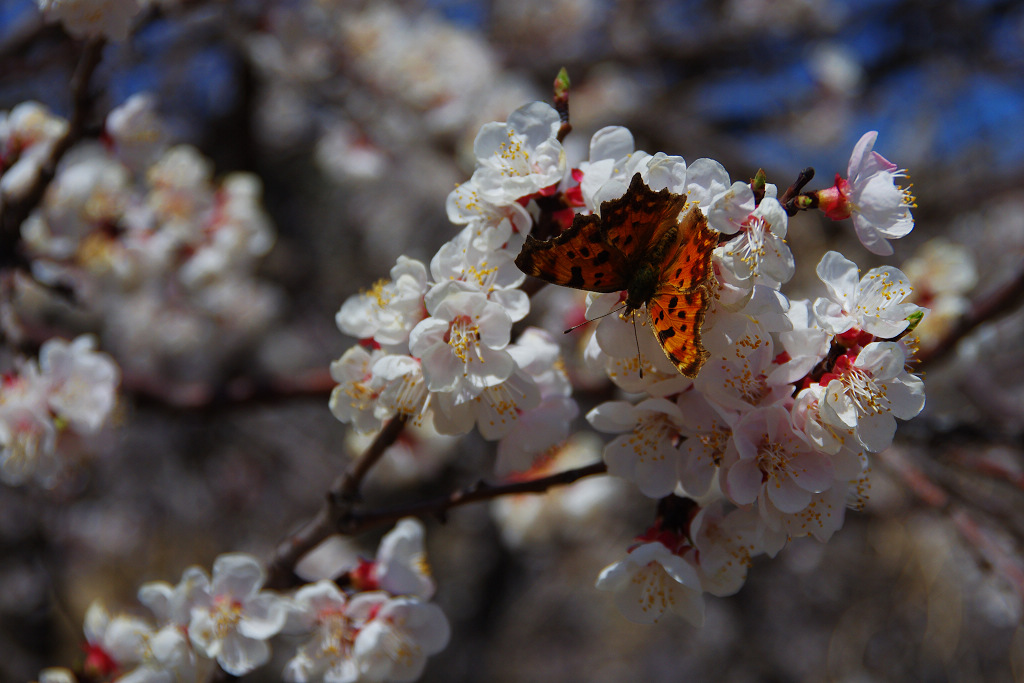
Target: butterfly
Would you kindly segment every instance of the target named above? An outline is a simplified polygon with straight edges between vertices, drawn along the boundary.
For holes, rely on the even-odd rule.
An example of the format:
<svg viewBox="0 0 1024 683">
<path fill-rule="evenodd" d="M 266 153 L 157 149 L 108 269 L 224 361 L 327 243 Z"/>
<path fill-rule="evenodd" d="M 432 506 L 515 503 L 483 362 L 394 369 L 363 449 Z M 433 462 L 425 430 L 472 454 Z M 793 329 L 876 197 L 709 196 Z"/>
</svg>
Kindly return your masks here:
<svg viewBox="0 0 1024 683">
<path fill-rule="evenodd" d="M 695 377 L 709 354 L 701 343 L 700 330 L 713 298 L 716 285 L 711 259 L 713 250 L 718 243 L 718 233 L 709 227 L 700 209 L 694 206 L 679 221 L 679 216 L 686 205 L 686 196 L 675 194 L 666 189 L 655 192 L 648 187 L 637 172 L 623 196 L 603 203 L 599 215 L 576 215 L 570 227 L 552 239 L 545 241 L 529 236 L 514 263 L 524 272 L 554 284 L 603 293 L 626 291 L 624 316 L 630 316 L 646 305 L 653 330 L 668 357 L 683 375 Z"/>
</svg>

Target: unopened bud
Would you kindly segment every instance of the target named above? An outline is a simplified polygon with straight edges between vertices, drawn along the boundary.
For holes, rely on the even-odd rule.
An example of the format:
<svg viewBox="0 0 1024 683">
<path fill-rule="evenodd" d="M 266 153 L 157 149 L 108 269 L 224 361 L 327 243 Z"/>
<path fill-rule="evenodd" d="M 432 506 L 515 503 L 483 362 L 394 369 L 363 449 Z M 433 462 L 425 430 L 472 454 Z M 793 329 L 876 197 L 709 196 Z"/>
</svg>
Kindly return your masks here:
<svg viewBox="0 0 1024 683">
<path fill-rule="evenodd" d="M 567 96 L 570 86 L 570 80 L 566 68 L 562 67 L 558 73 L 554 81 L 554 95 L 556 100 L 564 98 Z"/>
</svg>

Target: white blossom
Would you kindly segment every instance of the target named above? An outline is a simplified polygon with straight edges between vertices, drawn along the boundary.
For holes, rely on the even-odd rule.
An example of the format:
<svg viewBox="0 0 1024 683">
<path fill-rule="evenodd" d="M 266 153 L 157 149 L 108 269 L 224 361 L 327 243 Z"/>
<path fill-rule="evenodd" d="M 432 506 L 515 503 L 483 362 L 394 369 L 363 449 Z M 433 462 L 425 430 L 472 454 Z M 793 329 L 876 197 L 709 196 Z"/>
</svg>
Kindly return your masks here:
<svg viewBox="0 0 1024 683">
<path fill-rule="evenodd" d="M 424 543 L 424 526 L 417 518 L 404 518 L 381 540 L 376 557 L 375 578 L 378 586 L 394 596 L 405 595 L 427 600 L 434 596 L 435 586 L 427 559 Z"/>
<path fill-rule="evenodd" d="M 834 479 L 834 471 L 829 457 L 810 446 L 793 428 L 788 410 L 779 405 L 748 412 L 733 425 L 734 437 L 723 464 L 722 487 L 729 498 L 738 505 L 746 505 L 760 500 L 764 509 L 788 514 L 802 511 L 811 501 L 812 494 L 819 493 L 830 487 Z"/>
<path fill-rule="evenodd" d="M 615 604 L 627 619 L 641 623 L 654 623 L 667 610 L 674 612 L 696 626 L 702 626 L 704 618 L 704 605 L 701 582 L 696 569 L 684 557 L 674 554 L 663 544 L 657 541 L 644 543 L 630 550 L 625 558 L 605 568 L 600 574 L 595 585 L 600 590 L 615 592 Z"/>
<path fill-rule="evenodd" d="M 196 602 L 192 606 L 188 634 L 192 643 L 203 655 L 216 661 L 229 675 L 242 675 L 267 662 L 270 656 L 270 648 L 266 641 L 280 631 L 284 625 L 287 613 L 284 599 L 273 593 L 260 590 L 264 581 L 264 571 L 254 557 L 236 552 L 218 557 L 213 566 L 212 581 L 202 581 L 198 587 Z"/>
<path fill-rule="evenodd" d="M 828 290 L 828 298 L 818 298 L 814 304 L 814 311 L 820 325 L 832 334 L 838 334 L 857 328 L 883 339 L 894 337 L 906 329 L 910 315 L 921 310 L 916 304 L 902 302 L 912 293 L 908 278 L 898 269 L 888 266 L 871 269 L 861 279 L 856 264 L 834 251 L 829 251 L 822 258 L 817 267 L 817 274 Z"/>
<path fill-rule="evenodd" d="M 710 403 L 705 395 L 698 391 L 688 391 L 681 394 L 678 399 L 680 434 L 686 437 L 678 447 L 680 454 L 677 476 L 687 494 L 701 497 L 707 493 L 723 460 L 732 436 L 732 428 L 728 420 Z"/>
<path fill-rule="evenodd" d="M 432 309 L 451 291 L 478 291 L 484 293 L 488 299 L 501 305 L 514 322 L 523 319 L 531 309 L 528 295 L 519 288 L 527 276 L 515 266 L 513 255 L 506 251 L 480 251 L 473 246 L 472 233 L 464 231 L 443 245 L 431 260 L 430 271 L 435 284 L 427 292 L 424 298 L 427 309 Z"/>
<path fill-rule="evenodd" d="M 53 181 L 47 188 L 43 202 L 42 221 L 26 223 L 22 233 L 35 252 L 57 259 L 67 259 L 74 255 L 83 240 L 93 231 L 118 224 L 130 201 L 129 189 L 130 175 L 122 164 L 110 158 L 97 146 L 88 145 L 75 150 L 64 158 Z"/>
<path fill-rule="evenodd" d="M 741 413 L 784 400 L 791 394 L 792 387 L 787 384 L 769 382 L 775 357 L 772 336 L 765 327 L 743 315 L 722 312 L 718 315 L 711 330 L 705 330 L 704 343 L 710 355 L 693 385 L 721 409 L 733 413 Z"/>
<path fill-rule="evenodd" d="M 330 368 L 331 376 L 338 384 L 332 391 L 329 402 L 330 409 L 337 419 L 344 423 L 351 423 L 358 432 L 367 433 L 380 428 L 383 416 L 379 414 L 377 400 L 380 390 L 380 382 L 375 378 L 373 370 L 376 362 L 386 357 L 385 352 L 378 350 L 369 351 L 359 345 L 350 348 L 337 360 L 332 362 Z"/>
<path fill-rule="evenodd" d="M 370 291 L 350 297 L 342 306 L 336 316 L 336 323 L 341 331 L 360 339 L 372 339 L 383 346 L 390 348 L 400 347 L 406 343 L 414 326 L 426 317 L 423 297 L 427 290 L 427 267 L 420 262 L 400 255 L 390 273 L 392 279 L 376 282 Z"/>
<path fill-rule="evenodd" d="M 362 678 L 369 681 L 391 681 L 402 683 L 414 681 L 422 674 L 428 656 L 439 652 L 447 645 L 450 635 L 450 627 L 444 614 L 438 606 L 432 603 L 425 603 L 414 597 L 391 597 L 383 592 L 359 593 L 349 603 L 348 614 L 364 624 L 354 640 L 354 651 Z"/>
<path fill-rule="evenodd" d="M 296 619 L 300 622 L 296 628 L 309 633 L 308 639 L 298 647 L 295 655 L 288 661 L 283 672 L 284 679 L 290 683 L 304 683 L 321 680 L 333 683 L 353 683 L 359 679 L 358 664 L 353 656 L 353 643 L 356 635 L 357 627 L 346 613 L 348 600 L 334 582 L 325 579 L 313 584 L 305 585 L 297 591 L 294 597 Z"/>
<path fill-rule="evenodd" d="M 909 419 L 917 415 L 923 408 L 925 400 L 923 382 L 905 370 L 906 354 L 902 347 L 895 342 L 874 342 L 862 348 L 850 362 L 850 355 L 840 357 L 825 389 L 824 403 L 819 405 L 822 418 L 836 429 L 852 429 L 860 443 L 871 452 L 881 451 L 891 443 L 896 429 L 895 418 Z"/>
<path fill-rule="evenodd" d="M 212 212 L 204 224 L 202 239 L 194 242 L 191 254 L 179 268 L 178 277 L 189 288 L 202 287 L 224 278 L 226 273 L 248 269 L 251 261 L 266 254 L 273 245 L 275 235 L 269 219 L 261 208 L 262 184 L 256 176 L 248 173 L 232 173 L 223 179 L 215 196 Z"/>
<path fill-rule="evenodd" d="M 8 112 L 0 112 L 0 209 L 8 202 L 22 199 L 37 180 L 42 167 L 49 159 L 57 142 L 67 134 L 69 124 L 65 119 L 55 116 L 45 107 L 37 102 L 29 101 L 17 105 Z"/>
<path fill-rule="evenodd" d="M 517 254 L 531 228 L 532 218 L 525 208 L 518 203 L 495 205 L 482 198 L 471 180 L 459 185 L 448 196 L 446 207 L 449 220 L 454 224 L 466 226 L 462 231 L 472 248 L 482 252 L 488 252 L 504 249 L 513 254 Z"/>
<path fill-rule="evenodd" d="M 34 361 L 23 364 L 20 373 L 0 378 L 0 479 L 9 484 L 18 485 L 34 478 L 46 484 L 59 472 L 61 465 L 56 456 L 56 442 L 57 432 L 47 406 L 49 382 L 41 376 Z"/>
<path fill-rule="evenodd" d="M 569 436 L 571 423 L 578 413 L 578 407 L 572 396 L 572 388 L 561 361 L 559 348 L 547 331 L 536 328 L 528 328 L 508 350 L 518 366 L 536 383 L 539 394 L 539 404 L 518 413 L 518 426 L 499 442 L 495 471 L 500 475 L 530 469 L 534 459 L 543 454 L 550 448 L 566 440 Z"/>
<path fill-rule="evenodd" d="M 856 233 L 862 244 L 874 254 L 889 255 L 894 252 L 888 240 L 904 237 L 912 231 L 914 224 L 910 209 L 916 205 L 909 189 L 896 184 L 897 180 L 907 177 L 905 172 L 873 150 L 878 131 L 870 131 L 862 136 L 856 145 L 849 161 L 846 180 L 837 174 L 835 186 L 818 193 L 820 207 L 830 218 L 840 219 L 852 216 Z"/>
<path fill-rule="evenodd" d="M 486 440 L 502 439 L 520 427 L 520 417 L 539 407 L 541 399 L 539 388 L 534 380 L 522 370 L 515 368 L 510 376 L 501 383 L 485 387 L 476 395 L 471 398 L 457 392 L 444 392 L 433 396 L 434 426 L 441 434 L 467 434 L 475 425 Z"/>
<path fill-rule="evenodd" d="M 738 508 L 725 512 L 720 501 L 702 509 L 690 524 L 690 532 L 693 537 L 696 550 L 697 566 L 703 589 L 713 595 L 725 596 L 735 594 L 743 585 L 754 557 L 764 552 L 759 541 L 762 536 L 760 529 L 762 523 L 754 508 Z"/>
<path fill-rule="evenodd" d="M 38 678 L 38 683 L 77 683 L 77 678 L 71 670 L 61 667 L 48 667 L 40 672 Z"/>
<path fill-rule="evenodd" d="M 604 402 L 588 413 L 587 418 L 594 428 L 605 432 L 622 433 L 605 447 L 604 457 L 609 473 L 635 483 L 647 497 L 660 498 L 673 492 L 677 484 L 677 472 L 682 469 L 680 462 L 682 455 L 678 447 L 682 441 L 681 430 L 682 415 L 679 406 L 665 398 L 651 398 L 634 405 L 624 401 Z"/>
<path fill-rule="evenodd" d="M 411 355 L 421 359 L 423 372 L 429 390 L 433 392 L 452 392 L 457 404 L 476 398 L 485 388 L 495 386 L 505 381 L 513 372 L 515 364 L 505 349 L 510 340 L 511 319 L 502 306 L 487 299 L 483 293 L 455 291 L 437 303 L 431 315 L 412 329 L 409 339 Z"/>
<path fill-rule="evenodd" d="M 147 169 L 146 178 L 150 188 L 146 200 L 146 206 L 162 231 L 179 244 L 192 245 L 200 243 L 204 235 L 204 226 L 209 219 L 216 200 L 212 187 L 213 164 L 191 145 L 176 145 L 166 150 L 157 162 Z"/>
<path fill-rule="evenodd" d="M 61 339 L 51 339 L 44 343 L 40 350 L 40 366 L 43 377 L 49 384 L 48 404 L 55 414 L 68 422 L 75 431 L 81 434 L 92 434 L 99 430 L 110 414 L 116 402 L 116 390 L 120 375 L 119 369 L 110 357 L 96 351 L 96 340 L 93 336 L 83 335 L 69 343 Z"/>
<path fill-rule="evenodd" d="M 192 649 L 187 636 L 176 625 L 167 625 L 155 632 L 145 636 L 139 650 L 139 660 L 136 667 L 116 680 L 120 683 L 178 683 L 182 681 L 201 680 L 207 676 L 210 667 L 207 660 L 199 660 Z"/>
<path fill-rule="evenodd" d="M 209 579 L 203 569 L 193 565 L 185 570 L 179 583 L 173 586 L 163 581 L 147 582 L 140 587 L 137 596 L 139 602 L 149 608 L 159 622 L 172 625 L 186 630 L 191 618 L 192 607 L 200 600 L 209 583 Z"/>
<path fill-rule="evenodd" d="M 373 414 L 380 420 L 387 419 L 397 414 L 412 417 L 417 424 L 429 407 L 429 395 L 420 360 L 406 355 L 388 355 L 379 358 L 372 366 L 373 388 L 379 392 Z"/>
<path fill-rule="evenodd" d="M 788 222 L 787 214 L 776 199 L 766 198 L 737 225 L 736 236 L 715 248 L 715 259 L 720 268 L 717 272 L 720 279 L 727 274 L 726 281 L 749 290 L 754 284 L 763 284 L 776 289 L 791 278 L 795 271 L 795 261 L 785 241 Z"/>
<path fill-rule="evenodd" d="M 488 123 L 481 128 L 473 145 L 478 166 L 472 177 L 472 182 L 483 199 L 497 206 L 504 206 L 560 182 L 567 172 L 566 156 L 561 144 L 556 137 L 561 124 L 558 113 L 549 105 L 541 102 L 534 102 L 523 106 L 510 114 L 506 123 Z"/>
<path fill-rule="evenodd" d="M 108 114 L 105 123 L 105 130 L 111 141 L 117 158 L 128 167 L 134 170 L 142 170 L 157 160 L 168 144 L 165 126 L 157 111 L 156 97 L 150 93 L 137 93 L 126 100 Z"/>
<path fill-rule="evenodd" d="M 791 301 L 787 314 L 793 329 L 780 332 L 778 336 L 785 357 L 775 359 L 782 362 L 769 374 L 768 381 L 775 384 L 783 384 L 798 381 L 809 373 L 826 355 L 829 349 L 832 336 L 819 326 L 810 300 Z"/>
<path fill-rule="evenodd" d="M 712 159 L 700 158 L 690 163 L 687 169 L 686 193 L 688 202 L 698 205 L 707 216 L 712 204 L 717 197 L 728 190 L 731 186 L 728 173 L 721 163 Z"/>
<path fill-rule="evenodd" d="M 84 622 L 84 632 L 86 640 L 86 660 L 83 666 L 84 671 L 96 678 L 106 677 L 129 670 L 142 661 L 144 649 L 153 632 L 153 628 L 141 619 L 124 615 L 112 616 L 100 601 L 94 601 L 87 610 Z"/>
</svg>

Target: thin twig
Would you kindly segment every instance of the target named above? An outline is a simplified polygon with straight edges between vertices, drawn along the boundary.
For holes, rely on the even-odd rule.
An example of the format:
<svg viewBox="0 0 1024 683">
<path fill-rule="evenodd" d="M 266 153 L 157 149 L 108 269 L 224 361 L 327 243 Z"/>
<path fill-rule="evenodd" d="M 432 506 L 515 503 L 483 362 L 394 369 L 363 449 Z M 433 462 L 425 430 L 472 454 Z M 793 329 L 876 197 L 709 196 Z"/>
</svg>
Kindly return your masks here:
<svg viewBox="0 0 1024 683">
<path fill-rule="evenodd" d="M 813 167 L 807 167 L 799 173 L 797 178 L 791 186 L 784 192 L 782 196 L 778 198 L 779 203 L 785 207 L 790 200 L 794 199 L 813 178 L 815 174 Z"/>
<path fill-rule="evenodd" d="M 302 557 L 333 533 L 337 533 L 335 520 L 348 513 L 358 496 L 362 481 L 383 454 L 397 439 L 408 420 L 408 416 L 402 415 L 390 420 L 361 455 L 336 480 L 327 494 L 325 502 L 313 518 L 302 525 L 299 530 L 280 543 L 268 565 L 267 587 L 279 589 L 299 583 L 294 574 L 295 566 Z"/>
<path fill-rule="evenodd" d="M 296 533 L 281 543 L 269 565 L 267 587 L 277 589 L 287 588 L 301 581 L 294 573 L 295 564 L 308 552 L 333 533 L 355 535 L 377 527 L 388 525 L 408 516 L 424 517 L 433 516 L 443 520 L 448 510 L 467 504 L 489 500 L 508 495 L 543 493 L 553 487 L 572 483 L 586 477 L 606 473 L 608 468 L 602 461 L 587 466 L 529 480 L 494 485 L 482 481 L 440 497 L 378 510 L 356 511 L 351 503 L 334 505 L 330 501 Z M 358 468 L 342 477 L 354 476 Z M 370 448 L 359 460 L 367 457 Z"/>
<path fill-rule="evenodd" d="M 508 495 L 543 493 L 554 487 L 573 483 L 583 478 L 607 472 L 607 465 L 601 461 L 590 465 L 534 479 L 495 485 L 482 481 L 440 497 L 414 503 L 401 505 L 382 510 L 349 513 L 346 517 L 338 520 L 337 527 L 340 533 L 356 534 L 372 528 L 393 523 L 404 517 L 413 516 L 420 517 L 433 516 L 443 520 L 447 511 L 453 508 L 472 503 L 489 500 Z"/>
<path fill-rule="evenodd" d="M 358 499 L 360 486 L 365 477 L 382 456 L 386 449 L 395 442 L 409 419 L 408 415 L 400 415 L 391 419 L 378 434 L 374 440 L 359 458 L 354 461 L 332 488 L 329 496 L 332 501 L 346 503 L 351 503 Z"/>
</svg>

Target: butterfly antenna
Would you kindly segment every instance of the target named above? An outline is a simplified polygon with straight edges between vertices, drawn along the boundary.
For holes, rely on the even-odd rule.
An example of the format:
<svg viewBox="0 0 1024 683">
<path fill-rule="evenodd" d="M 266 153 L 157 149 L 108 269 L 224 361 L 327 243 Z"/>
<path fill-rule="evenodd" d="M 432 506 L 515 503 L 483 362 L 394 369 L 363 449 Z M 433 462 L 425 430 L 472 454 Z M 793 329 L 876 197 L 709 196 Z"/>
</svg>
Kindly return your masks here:
<svg viewBox="0 0 1024 683">
<path fill-rule="evenodd" d="M 643 380 L 643 370 L 637 330 L 636 322 L 636 318 L 635 313 L 633 317 L 633 321 L 634 335 L 636 344 L 638 364 L 639 378 Z"/>
<path fill-rule="evenodd" d="M 584 320 L 584 322 L 578 324 L 565 330 L 564 330 L 563 334 L 567 334 L 589 323 L 600 319 L 614 313 L 620 312 L 626 308 L 625 303 L 621 307 L 612 310 L 595 318 L 591 319 Z"/>
</svg>

